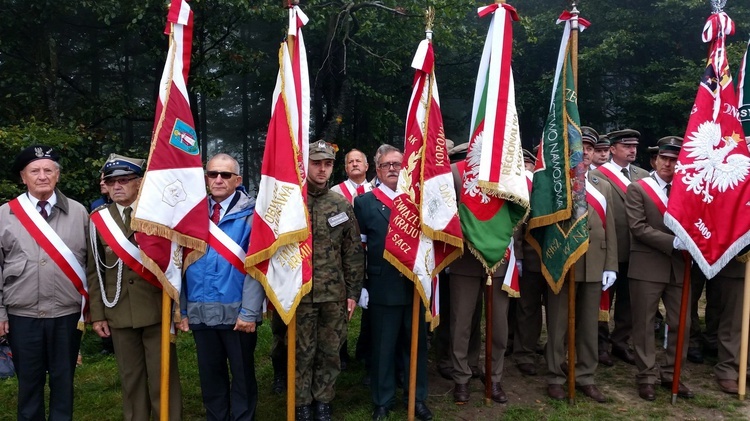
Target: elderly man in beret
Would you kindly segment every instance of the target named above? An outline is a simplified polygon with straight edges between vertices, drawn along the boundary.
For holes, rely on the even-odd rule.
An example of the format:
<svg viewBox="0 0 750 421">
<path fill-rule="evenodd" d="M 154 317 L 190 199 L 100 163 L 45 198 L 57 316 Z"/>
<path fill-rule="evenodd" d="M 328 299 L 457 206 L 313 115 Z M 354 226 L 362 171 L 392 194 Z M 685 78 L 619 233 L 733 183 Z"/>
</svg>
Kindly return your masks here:
<svg viewBox="0 0 750 421">
<path fill-rule="evenodd" d="M 71 420 L 73 412 L 73 380 L 83 325 L 82 310 L 87 297 L 85 271 L 87 251 L 88 215 L 84 206 L 66 197 L 56 187 L 60 177 L 59 155 L 53 147 L 36 144 L 23 150 L 16 158 L 11 171 L 19 176 L 28 191 L 0 207 L 0 336 L 8 334 L 18 379 L 17 418 L 25 420 L 45 420 L 44 392 L 47 373 L 49 373 L 49 420 Z"/>
<path fill-rule="evenodd" d="M 594 175 L 607 181 L 613 188 L 612 212 L 614 213 L 618 245 L 617 244 L 619 266 L 617 279 L 612 289 L 610 299 L 610 309 L 614 300 L 614 328 L 610 337 L 608 325 L 602 325 L 599 334 L 599 360 L 606 365 L 612 365 L 612 361 L 609 355 L 609 341 L 612 346 L 612 354 L 629 364 L 635 364 L 635 359 L 629 345 L 632 327 L 631 302 L 629 293 L 628 276 L 628 270 L 630 254 L 630 235 L 628 229 L 628 222 L 625 210 L 625 198 L 628 186 L 632 183 L 649 175 L 647 171 L 634 165 L 640 136 L 638 131 L 631 129 L 625 129 L 611 132 L 606 135 L 610 142 L 611 160 L 593 171 Z"/>
<path fill-rule="evenodd" d="M 91 296 L 91 317 L 94 331 L 102 338 L 112 337 L 122 388 L 123 420 L 135 420 L 160 419 L 160 373 L 162 296 L 160 283 L 140 262 L 140 255 L 131 224 L 132 206 L 138 195 L 143 173 L 144 160 L 111 154 L 103 168 L 104 182 L 114 203 L 101 206 L 91 213 L 88 274 Z M 170 344 L 169 420 L 181 420 L 181 395 L 175 345 Z"/>
<path fill-rule="evenodd" d="M 676 358 L 686 359 L 688 336 L 684 338 L 683 355 L 676 357 L 677 335 L 669 335 L 665 356 L 665 363 L 657 365 L 655 339 L 653 332 L 655 314 L 661 299 L 666 309 L 666 321 L 673 333 L 678 330 L 683 277 L 685 263 L 681 251 L 686 248 L 664 224 L 664 216 L 667 206 L 677 159 L 682 143 L 682 138 L 671 136 L 669 140 L 660 145 L 654 174 L 629 185 L 625 202 L 626 212 L 632 237 L 629 267 L 629 284 L 632 307 L 633 341 L 637 371 L 636 378 L 639 396 L 646 400 L 655 400 L 654 386 L 659 372 L 662 387 L 671 389 Z M 678 396 L 691 399 L 694 393 L 680 381 Z M 684 322 L 689 330 L 690 319 Z"/>
</svg>

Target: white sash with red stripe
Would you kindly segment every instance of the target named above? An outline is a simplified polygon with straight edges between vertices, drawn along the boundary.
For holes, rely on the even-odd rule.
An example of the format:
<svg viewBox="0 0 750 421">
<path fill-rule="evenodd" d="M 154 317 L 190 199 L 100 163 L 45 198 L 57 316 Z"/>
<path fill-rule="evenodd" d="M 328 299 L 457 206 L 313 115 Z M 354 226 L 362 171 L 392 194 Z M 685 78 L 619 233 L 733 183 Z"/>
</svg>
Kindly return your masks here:
<svg viewBox="0 0 750 421">
<path fill-rule="evenodd" d="M 143 266 L 143 263 L 140 250 L 137 246 L 130 242 L 112 217 L 108 208 L 104 208 L 91 214 L 90 236 L 92 243 L 92 249 L 96 253 L 97 248 L 95 242 L 97 230 L 106 245 L 109 246 L 121 262 L 125 264 L 132 270 L 145 280 L 158 288 L 162 288 L 161 284 L 155 275 Z M 108 302 L 102 285 L 101 291 L 103 300 L 106 306 L 112 308 L 118 301 L 120 287 L 118 283 L 118 292 L 113 302 Z M 121 268 L 118 269 L 118 282 L 121 282 Z M 102 263 L 97 255 L 95 259 L 96 264 Z"/>
<path fill-rule="evenodd" d="M 587 202 L 596 212 L 599 216 L 602 222 L 603 227 L 606 229 L 606 210 L 607 206 L 606 199 L 591 183 L 587 178 L 586 181 L 586 198 Z"/>
<path fill-rule="evenodd" d="M 354 193 L 354 192 L 349 189 L 349 184 L 345 181 L 344 181 L 335 186 L 331 190 L 338 193 L 342 194 L 347 200 L 350 204 L 353 203 Z"/>
<path fill-rule="evenodd" d="M 508 264 L 506 272 L 504 277 L 502 289 L 508 293 L 512 297 L 520 297 L 519 276 L 520 276 L 518 268 L 516 264 L 517 262 L 514 250 L 514 242 L 511 241 L 505 253 L 504 259 Z"/>
<path fill-rule="evenodd" d="M 647 194 L 651 199 L 654 203 L 661 214 L 664 215 L 667 209 L 668 199 L 664 190 L 658 183 L 654 178 L 649 177 L 642 179 L 637 181 L 644 189 Z"/>
<path fill-rule="evenodd" d="M 626 178 L 614 164 L 610 162 L 608 162 L 597 168 L 617 187 L 617 188 L 621 190 L 624 195 L 627 191 L 627 188 L 631 182 L 628 178 Z"/>
<path fill-rule="evenodd" d="M 533 192 L 532 191 L 533 183 L 533 174 L 535 174 L 531 171 L 526 170 L 525 173 L 526 178 L 527 182 L 527 185 L 529 193 Z"/>
<path fill-rule="evenodd" d="M 209 239 L 208 244 L 230 263 L 233 266 L 244 275 L 247 273 L 244 263 L 246 255 L 246 251 L 214 223 L 209 220 Z"/>
<path fill-rule="evenodd" d="M 40 214 L 25 193 L 9 202 L 9 206 L 20 222 L 27 231 L 58 266 L 82 296 L 82 303 L 81 322 L 88 309 L 88 298 L 86 272 L 70 249 Z"/>
</svg>

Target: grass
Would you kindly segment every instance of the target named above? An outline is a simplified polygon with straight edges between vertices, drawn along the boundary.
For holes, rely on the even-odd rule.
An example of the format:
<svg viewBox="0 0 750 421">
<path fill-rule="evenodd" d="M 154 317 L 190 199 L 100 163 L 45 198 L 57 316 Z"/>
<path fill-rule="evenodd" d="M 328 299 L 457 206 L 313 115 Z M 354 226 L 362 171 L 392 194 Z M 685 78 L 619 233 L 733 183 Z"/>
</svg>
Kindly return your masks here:
<svg viewBox="0 0 750 421">
<path fill-rule="evenodd" d="M 689 400 L 680 399 L 675 407 L 669 404 L 670 396 L 668 391 L 658 388 L 656 402 L 647 402 L 638 398 L 634 383 L 635 367 L 618 362 L 611 368 L 599 367 L 595 380 L 609 400 L 607 404 L 599 404 L 579 395 L 574 405 L 546 398 L 544 360 L 540 356 L 538 364 L 540 375 L 525 378 L 515 367 L 511 358 L 506 359 L 503 386 L 510 400 L 506 405 L 484 406 L 482 398 L 483 385 L 476 380 L 471 383 L 471 402 L 462 406 L 454 405 L 452 399 L 452 383 L 436 374 L 430 352 L 429 395 L 428 404 L 435 415 L 435 420 L 469 420 L 473 421 L 505 419 L 512 420 L 659 420 L 750 419 L 750 408 L 735 397 L 721 393 L 715 385 L 711 370 L 715 360 L 708 360 L 704 365 L 686 364 L 684 377 L 686 381 L 696 393 L 696 398 Z M 99 339 L 90 331 L 83 336 L 82 349 L 85 364 L 76 371 L 76 379 L 74 419 L 86 421 L 121 420 L 120 383 L 114 356 L 99 354 Z M 370 420 L 371 403 L 369 390 L 361 384 L 363 365 L 352 361 L 349 369 L 340 374 L 336 387 L 337 395 L 333 403 L 334 419 L 350 421 Z M 260 327 L 256 356 L 256 372 L 259 388 L 258 420 L 284 421 L 286 414 L 286 396 L 273 395 L 269 390 L 273 375 L 269 354 L 271 335 L 269 323 L 265 323 Z M 194 344 L 191 334 L 180 334 L 177 344 L 183 399 L 184 420 L 205 420 L 199 384 Z M 17 388 L 16 379 L 0 380 L 0 421 L 15 420 Z M 349 331 L 349 352 L 353 354 L 359 329 L 359 318 L 356 314 Z M 394 409 L 390 420 L 406 420 L 406 405 L 403 399 Z"/>
</svg>

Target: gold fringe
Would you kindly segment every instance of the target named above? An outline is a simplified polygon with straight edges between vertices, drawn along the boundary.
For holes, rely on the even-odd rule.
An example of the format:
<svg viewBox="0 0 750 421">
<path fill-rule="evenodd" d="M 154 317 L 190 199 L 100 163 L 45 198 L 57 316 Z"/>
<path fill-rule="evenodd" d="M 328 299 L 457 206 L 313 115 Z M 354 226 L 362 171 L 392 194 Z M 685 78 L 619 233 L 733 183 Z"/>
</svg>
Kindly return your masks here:
<svg viewBox="0 0 750 421">
<path fill-rule="evenodd" d="M 519 291 L 515 291 L 507 285 L 503 284 L 502 289 L 504 291 L 512 298 L 520 298 L 520 293 Z"/>
<path fill-rule="evenodd" d="M 78 321 L 76 326 L 77 330 L 84 332 L 85 332 L 85 322 L 81 321 Z"/>
<path fill-rule="evenodd" d="M 183 234 L 173 229 L 161 224 L 136 218 L 134 218 L 131 223 L 132 229 L 149 235 L 153 235 L 168 239 L 175 242 L 184 247 L 203 252 L 206 250 L 206 242 L 194 237 Z"/>
<path fill-rule="evenodd" d="M 459 248 L 461 249 L 457 248 L 445 257 L 443 261 L 432 270 L 431 277 L 433 278 L 438 275 L 441 271 L 447 267 L 454 261 L 460 257 L 463 253 L 463 247 Z"/>
<path fill-rule="evenodd" d="M 150 271 L 155 274 L 157 278 L 160 282 L 163 288 L 174 302 L 177 308 L 179 308 L 179 293 L 174 287 L 168 280 L 161 269 L 155 261 L 141 252 L 141 256 L 143 261 L 143 266 Z"/>
<path fill-rule="evenodd" d="M 433 318 L 431 317 L 430 323 L 430 330 L 431 332 L 435 330 L 440 324 L 440 315 L 438 314 Z M 431 311 L 430 313 L 429 309 L 426 313 L 430 315 L 431 316 Z"/>
<path fill-rule="evenodd" d="M 609 317 L 610 319 L 609 312 L 610 311 L 599 310 L 599 314 L 598 319 L 599 322 L 609 322 Z"/>
<path fill-rule="evenodd" d="M 427 300 L 426 295 L 420 280 L 415 274 L 394 256 L 389 252 L 385 249 L 384 254 L 385 260 L 392 264 L 398 270 L 402 273 L 405 277 L 413 282 L 420 296 L 422 302 L 425 307 L 429 309 L 430 305 L 429 300 Z"/>
<path fill-rule="evenodd" d="M 196 250 L 192 250 L 192 251 L 188 253 L 188 255 L 184 257 L 182 269 L 183 274 L 184 274 L 186 270 L 190 265 L 198 260 L 205 255 L 205 252 L 203 252 Z"/>
<path fill-rule="evenodd" d="M 476 250 L 472 243 L 467 240 L 466 242 L 470 251 L 475 258 L 480 262 L 485 269 L 486 273 L 491 276 L 503 262 L 502 260 L 497 262 L 492 266 L 490 267 L 486 261 L 485 261 L 480 252 Z M 512 242 L 512 237 L 511 240 Z"/>
<path fill-rule="evenodd" d="M 446 243 L 463 250 L 463 238 L 452 235 L 445 232 L 444 231 L 434 230 L 422 222 L 421 227 L 422 232 L 428 237 L 434 240 L 440 241 Z"/>
<path fill-rule="evenodd" d="M 264 273 L 254 266 L 248 266 L 246 260 L 246 267 L 250 275 L 255 279 L 259 281 L 264 288 L 267 298 L 272 304 L 274 308 L 286 325 L 290 323 L 302 298 L 311 291 L 313 281 L 311 280 L 307 283 L 303 283 L 300 290 L 295 299 L 289 311 L 286 311 L 282 306 L 278 298 L 269 283 L 268 279 Z"/>
</svg>

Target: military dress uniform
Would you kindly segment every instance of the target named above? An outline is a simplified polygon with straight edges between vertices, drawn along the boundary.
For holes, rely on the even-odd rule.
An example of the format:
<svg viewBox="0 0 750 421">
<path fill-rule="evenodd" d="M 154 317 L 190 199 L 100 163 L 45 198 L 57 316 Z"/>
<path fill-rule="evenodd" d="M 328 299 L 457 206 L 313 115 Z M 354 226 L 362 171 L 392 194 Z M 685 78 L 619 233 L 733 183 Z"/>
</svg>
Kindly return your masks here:
<svg viewBox="0 0 750 421">
<path fill-rule="evenodd" d="M 629 349 L 628 341 L 631 335 L 632 327 L 632 319 L 631 304 L 628 280 L 628 272 L 630 253 L 630 237 L 628 220 L 625 209 L 625 199 L 627 190 L 624 190 L 602 172 L 601 167 L 608 167 L 614 172 L 622 173 L 624 169 L 631 183 L 646 177 L 650 174 L 640 167 L 630 164 L 624 168 L 611 161 L 593 171 L 593 175 L 609 182 L 613 190 L 612 211 L 614 213 L 617 239 L 618 261 L 618 274 L 617 279 L 610 294 L 610 309 L 614 301 L 614 328 L 610 336 L 608 324 L 601 325 L 599 341 L 600 352 L 608 350 L 611 341 L 613 354 L 625 359 L 632 364 L 632 355 Z M 612 145 L 621 144 L 637 144 L 640 133 L 630 128 L 609 133 L 606 135 Z"/>
<path fill-rule="evenodd" d="M 666 307 L 666 322 L 674 333 L 679 327 L 679 319 L 683 278 L 685 267 L 683 255 L 680 251 L 674 249 L 674 234 L 664 225 L 664 216 L 644 187 L 637 183 L 631 183 L 628 189 L 625 205 L 632 237 L 630 248 L 629 277 L 633 319 L 633 341 L 637 369 L 636 380 L 639 386 L 639 394 L 643 399 L 654 400 L 653 385 L 659 372 L 663 386 L 671 387 L 676 355 L 677 334 L 669 334 L 665 364 L 657 366 L 656 360 L 655 339 L 653 331 L 655 313 L 661 299 Z M 687 387 L 680 385 L 679 395 L 683 397 L 692 397 L 692 393 Z M 668 191 L 667 183 L 654 174 L 654 179 L 663 190 Z M 682 359 L 686 357 L 688 336 L 685 335 Z M 686 332 L 689 328 L 690 320 L 686 319 Z"/>
<path fill-rule="evenodd" d="M 719 306 L 716 316 L 718 320 L 717 338 L 718 352 L 717 362 L 713 369 L 719 388 L 726 393 L 738 394 L 738 384 L 740 356 L 740 345 L 744 288 L 745 265 L 733 258 L 717 275 L 707 282 L 714 284 L 714 289 Z"/>
<path fill-rule="evenodd" d="M 106 320 L 111 332 L 122 388 L 123 419 L 137 421 L 160 417 L 160 396 L 162 289 L 149 282 L 121 261 L 97 230 L 95 239 L 89 245 L 87 274 L 92 322 Z M 181 392 L 175 344 L 170 344 L 169 413 L 169 420 L 181 420 Z M 117 226 L 132 244 L 137 245 L 133 231 L 123 220 L 131 211 L 115 203 L 98 208 L 95 212 L 103 209 L 110 214 Z M 105 166 L 105 178 L 108 173 Z"/>
<path fill-rule="evenodd" d="M 587 251 L 575 264 L 576 299 L 575 303 L 576 343 L 575 377 L 576 385 L 581 388 L 586 395 L 600 402 L 604 402 L 604 396 L 594 387 L 594 374 L 598 364 L 598 317 L 602 291 L 602 278 L 605 271 L 616 272 L 618 268 L 617 255 L 617 240 L 614 215 L 611 204 L 613 195 L 609 184 L 595 175 L 587 173 L 587 183 L 601 194 L 606 201 L 605 222 L 601 220 L 601 216 L 589 203 L 588 212 L 589 246 Z M 557 295 L 548 286 L 547 299 L 547 323 L 548 331 L 546 351 L 546 357 L 549 373 L 547 378 L 548 392 L 553 398 L 564 399 L 565 393 L 561 386 L 566 382 L 567 375 L 560 366 L 566 361 L 566 343 L 568 328 L 568 310 L 569 286 L 566 280 Z"/>
</svg>

